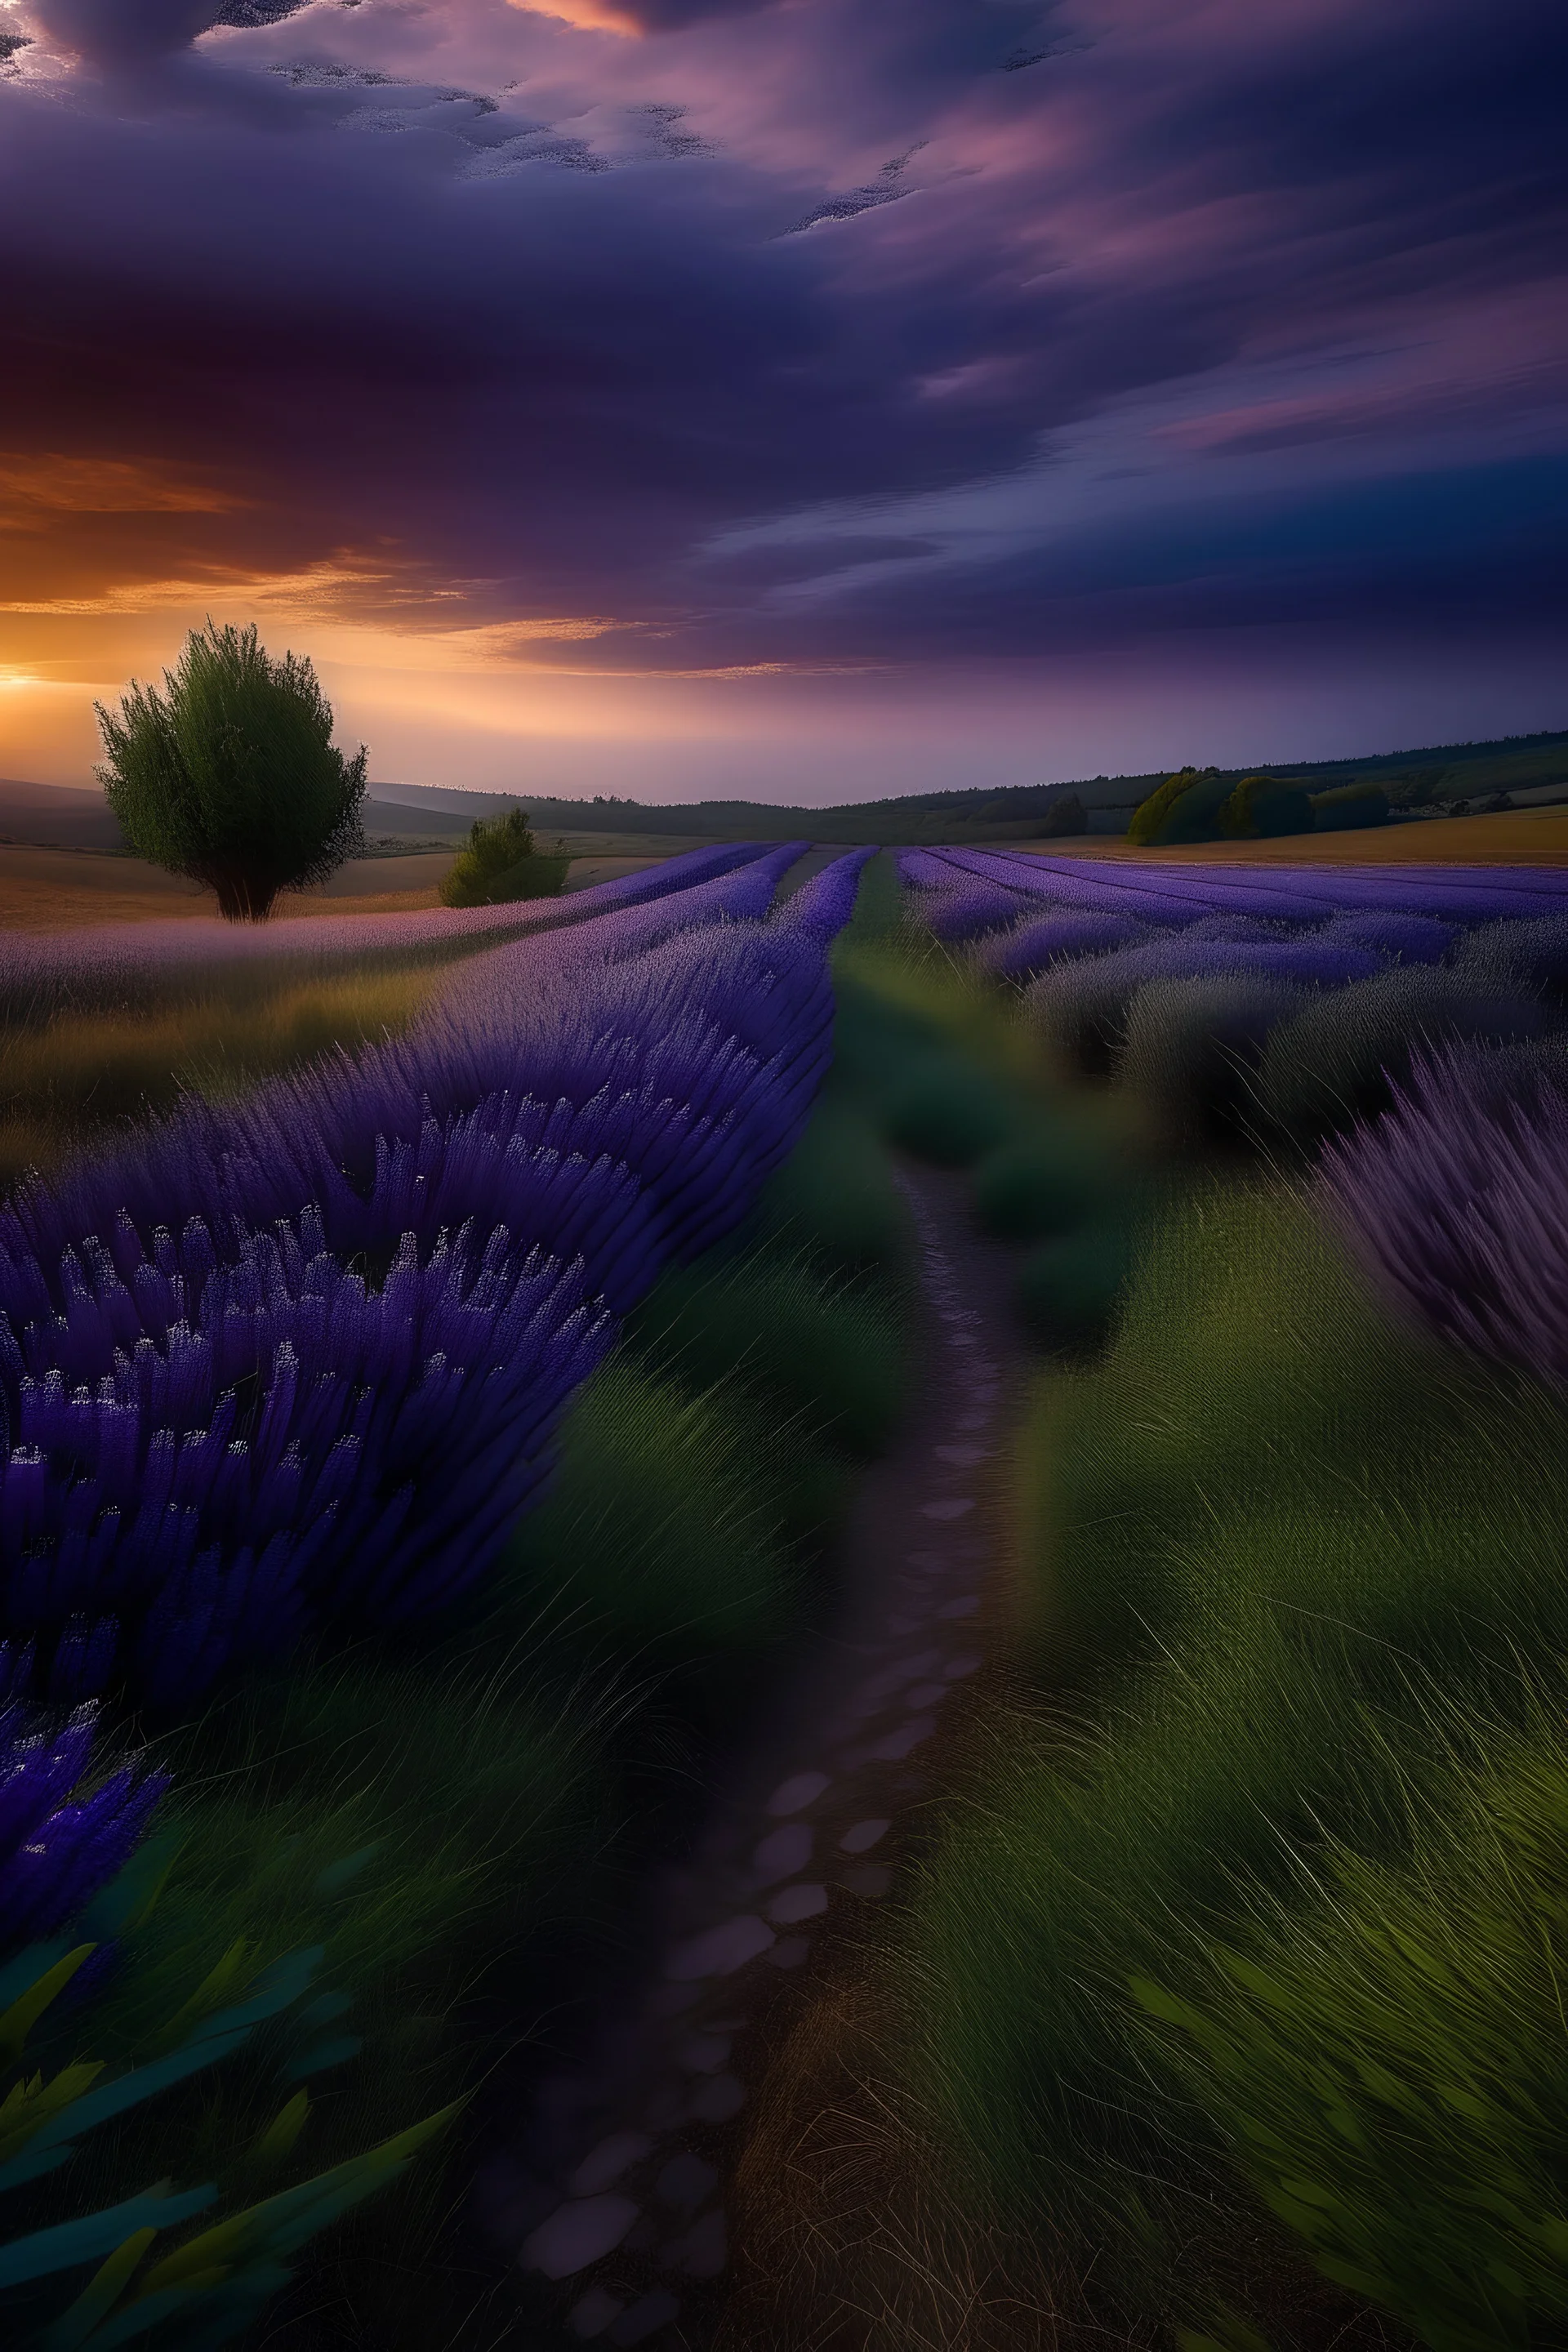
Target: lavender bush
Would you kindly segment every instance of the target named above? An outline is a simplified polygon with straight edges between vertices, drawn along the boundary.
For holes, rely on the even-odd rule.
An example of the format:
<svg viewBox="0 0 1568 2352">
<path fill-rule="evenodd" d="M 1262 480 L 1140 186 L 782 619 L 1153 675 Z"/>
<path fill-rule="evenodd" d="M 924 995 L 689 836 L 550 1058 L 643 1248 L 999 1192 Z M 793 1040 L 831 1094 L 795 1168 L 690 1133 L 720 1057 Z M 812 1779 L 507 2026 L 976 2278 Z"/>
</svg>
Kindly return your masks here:
<svg viewBox="0 0 1568 2352">
<path fill-rule="evenodd" d="M 1369 1272 L 1413 1314 L 1443 1336 L 1530 1373 L 1558 1390 L 1568 1389 L 1568 1093 L 1562 1084 L 1472 1052 L 1451 1048 L 1420 1057 L 1384 1116 L 1328 1147 L 1321 1160 L 1324 1193 L 1334 1221 Z"/>
<path fill-rule="evenodd" d="M 769 920 L 762 917 L 796 844 L 714 882 L 573 929 L 543 954 L 531 940 L 492 950 L 460 968 L 435 1007 L 402 1039 L 268 1087 L 224 1113 L 197 1103 L 53 1185 L 26 1186 L 0 1215 L 0 1388 L 7 1416 L 0 1489 L 4 1623 L 36 1642 L 44 1688 L 69 1698 L 118 1684 L 163 1711 L 189 1706 L 230 1660 L 286 1649 L 309 1626 L 394 1624 L 438 1608 L 483 1575 L 508 1526 L 539 1486 L 561 1410 L 664 1262 L 689 1257 L 735 1226 L 798 1134 L 829 1055 L 833 1004 L 824 950 L 855 877 L 832 867 Z"/>
<path fill-rule="evenodd" d="M 1151 936 L 1152 927 L 1131 917 L 1111 913 L 1064 913 L 1026 919 L 998 939 L 989 940 L 977 956 L 981 968 L 999 979 L 1023 982 L 1059 962 L 1137 944 Z"/>
<path fill-rule="evenodd" d="M 1253 973 L 1229 972 L 1158 981 L 1139 989 L 1129 1008 L 1117 1068 L 1121 1082 L 1141 1100 L 1163 1134 L 1173 1141 L 1194 1142 L 1246 1129 L 1252 1107 L 1248 1077 L 1271 1032 L 1301 1009 L 1309 992 L 1286 982 Z"/>
<path fill-rule="evenodd" d="M 92 1771 L 96 1711 L 88 1705 L 61 1724 L 13 1696 L 0 1702 L 0 1953 L 51 1937 L 123 1867 L 167 1781 L 130 1763 L 82 1793 Z M 29 1660 L 0 1643 L 0 1689 L 25 1684 Z"/>
</svg>

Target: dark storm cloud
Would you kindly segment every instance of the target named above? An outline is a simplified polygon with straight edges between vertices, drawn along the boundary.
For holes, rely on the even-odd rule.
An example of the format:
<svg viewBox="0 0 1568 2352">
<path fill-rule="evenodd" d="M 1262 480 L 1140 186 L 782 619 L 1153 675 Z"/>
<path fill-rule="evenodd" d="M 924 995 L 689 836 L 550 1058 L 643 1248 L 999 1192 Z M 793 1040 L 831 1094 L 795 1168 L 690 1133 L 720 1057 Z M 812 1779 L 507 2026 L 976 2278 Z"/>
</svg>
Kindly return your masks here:
<svg viewBox="0 0 1568 2352">
<path fill-rule="evenodd" d="M 363 608 L 489 621 L 545 612 L 613 614 L 632 626 L 595 645 L 651 662 L 940 655 L 1296 610 L 1541 600 L 1555 509 L 1509 490 L 1507 436 L 1568 406 L 1557 290 L 1568 226 L 1560 118 L 1568 24 L 1545 0 L 1279 1 L 1091 0 L 1051 10 L 999 0 L 816 0 L 792 6 L 629 0 L 633 41 L 476 0 L 437 8 L 317 5 L 291 16 L 269 0 L 30 0 L 34 47 L 0 86 L 0 447 L 178 464 L 231 498 L 209 513 L 74 514 L 48 535 L 0 531 L 0 602 L 222 565 L 287 572 L 353 555 Z M 1013 476 L 1018 518 L 933 529 L 921 504 Z"/>
</svg>

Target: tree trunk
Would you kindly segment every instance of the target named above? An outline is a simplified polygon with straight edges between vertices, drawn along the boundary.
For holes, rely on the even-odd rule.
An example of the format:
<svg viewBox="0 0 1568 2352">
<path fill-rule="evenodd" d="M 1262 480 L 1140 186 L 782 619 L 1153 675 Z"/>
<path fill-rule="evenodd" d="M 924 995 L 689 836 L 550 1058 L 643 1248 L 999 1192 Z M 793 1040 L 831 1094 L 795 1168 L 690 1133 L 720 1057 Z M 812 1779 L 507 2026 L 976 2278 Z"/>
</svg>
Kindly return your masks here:
<svg viewBox="0 0 1568 2352">
<path fill-rule="evenodd" d="M 276 887 L 243 874 L 231 872 L 213 877 L 220 914 L 229 921 L 247 920 L 260 922 L 267 919 L 277 894 Z"/>
</svg>

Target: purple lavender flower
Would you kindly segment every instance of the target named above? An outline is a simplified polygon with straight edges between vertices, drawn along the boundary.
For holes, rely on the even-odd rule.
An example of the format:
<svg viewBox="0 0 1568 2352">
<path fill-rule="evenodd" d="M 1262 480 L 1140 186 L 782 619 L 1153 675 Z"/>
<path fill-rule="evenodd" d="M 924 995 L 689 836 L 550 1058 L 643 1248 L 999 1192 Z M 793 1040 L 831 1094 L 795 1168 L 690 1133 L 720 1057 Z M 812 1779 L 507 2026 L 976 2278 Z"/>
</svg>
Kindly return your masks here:
<svg viewBox="0 0 1568 2352">
<path fill-rule="evenodd" d="M 1139 944 L 1150 936 L 1150 927 L 1132 917 L 1115 913 L 1066 911 L 1026 919 L 998 939 L 988 940 L 979 955 L 980 965 L 997 978 L 1023 982 L 1057 963 Z"/>
<path fill-rule="evenodd" d="M 59 1929 L 126 1862 L 166 1784 L 165 1778 L 126 1765 L 85 1795 L 74 1794 L 90 1773 L 95 1713 L 90 1706 L 79 1708 L 65 1724 L 52 1723 L 22 1704 L 0 1706 L 0 1950 L 46 1937 Z"/>
<path fill-rule="evenodd" d="M 307 1625 L 391 1624 L 438 1607 L 474 1583 L 545 1474 L 559 1414 L 664 1262 L 695 1254 L 734 1227 L 799 1132 L 828 1056 L 833 1009 L 824 947 L 851 899 L 840 877 L 796 914 L 762 920 L 796 844 L 654 906 L 618 909 L 552 942 L 517 941 L 473 958 L 405 1037 L 279 1082 L 221 1113 L 197 1103 L 50 1186 L 26 1187 L 0 1215 L 0 1391 L 7 1409 L 0 1469 L 0 1603 L 6 1626 L 34 1641 L 49 1693 L 74 1698 L 121 1678 L 152 1707 L 186 1706 L 232 1660 L 286 1649 Z"/>
<path fill-rule="evenodd" d="M 1363 1265 L 1405 1307 L 1437 1332 L 1497 1360 L 1521 1368 L 1557 1389 L 1568 1387 L 1568 1094 L 1541 1073 L 1527 1073 L 1502 1058 L 1451 1048 L 1418 1059 L 1407 1084 L 1393 1087 L 1393 1109 L 1328 1147 L 1321 1160 L 1324 1192 L 1331 1216 Z"/>
</svg>

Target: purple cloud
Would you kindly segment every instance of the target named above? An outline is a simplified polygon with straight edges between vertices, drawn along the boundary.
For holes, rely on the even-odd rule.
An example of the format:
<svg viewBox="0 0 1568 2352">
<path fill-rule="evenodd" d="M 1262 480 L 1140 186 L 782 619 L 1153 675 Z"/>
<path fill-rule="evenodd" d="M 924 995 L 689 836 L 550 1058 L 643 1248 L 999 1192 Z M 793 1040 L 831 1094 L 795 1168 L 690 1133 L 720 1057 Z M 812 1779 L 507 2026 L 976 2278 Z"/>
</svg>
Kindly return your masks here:
<svg viewBox="0 0 1568 2352">
<path fill-rule="evenodd" d="M 28 45 L 0 73 L 0 452 L 175 469 L 215 502 L 150 513 L 57 506 L 49 530 L 0 529 L 0 604 L 132 601 L 141 583 L 333 568 L 345 610 L 469 626 L 585 614 L 614 622 L 578 648 L 585 665 L 938 660 L 1268 620 L 1317 628 L 1327 615 L 1404 612 L 1500 624 L 1561 596 L 1562 470 L 1568 429 L 1568 187 L 1559 118 L 1568 23 L 1548 0 L 1287 1 L 1263 11 L 1229 0 L 563 0 L 559 15 L 476 0 L 435 6 L 242 0 L 18 0 Z"/>
</svg>

